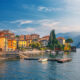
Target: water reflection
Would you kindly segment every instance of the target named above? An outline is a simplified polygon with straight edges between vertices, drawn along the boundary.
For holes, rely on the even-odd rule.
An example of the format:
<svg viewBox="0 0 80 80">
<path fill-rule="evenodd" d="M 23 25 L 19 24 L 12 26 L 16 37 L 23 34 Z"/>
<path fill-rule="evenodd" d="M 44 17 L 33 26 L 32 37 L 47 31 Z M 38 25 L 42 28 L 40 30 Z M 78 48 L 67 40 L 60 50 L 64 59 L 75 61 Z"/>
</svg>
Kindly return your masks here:
<svg viewBox="0 0 80 80">
<path fill-rule="evenodd" d="M 70 52 L 64 52 L 63 57 L 63 59 L 68 58 L 68 54 L 70 54 Z"/>
<path fill-rule="evenodd" d="M 55 57 L 60 58 L 64 58 L 71 57 L 72 59 L 72 61 L 67 63 L 62 64 L 55 62 L 52 61 L 44 62 L 41 63 L 35 60 L 36 61 L 31 60 L 33 61 L 26 60 L 22 60 L 18 61 L 20 60 L 12 61 L 8 61 L 0 63 L 0 80 L 79 80 L 80 78 L 80 73 L 79 75 L 80 71 L 79 69 L 80 67 L 80 63 L 79 65 L 80 61 L 80 50 L 78 49 L 76 53 L 70 53 L 66 52 L 63 54 L 59 54 Z M 45 53 L 45 58 L 46 56 L 48 57 L 50 56 L 46 54 Z"/>
</svg>

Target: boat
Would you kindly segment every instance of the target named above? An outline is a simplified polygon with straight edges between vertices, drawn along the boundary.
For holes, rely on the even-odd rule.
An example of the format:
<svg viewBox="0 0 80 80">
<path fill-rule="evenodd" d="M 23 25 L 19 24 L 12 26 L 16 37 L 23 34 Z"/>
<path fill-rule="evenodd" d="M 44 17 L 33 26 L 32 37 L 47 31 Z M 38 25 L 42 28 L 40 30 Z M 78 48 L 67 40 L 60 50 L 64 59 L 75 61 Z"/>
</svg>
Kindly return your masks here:
<svg viewBox="0 0 80 80">
<path fill-rule="evenodd" d="M 37 61 L 42 62 L 44 62 L 48 60 L 47 58 L 41 58 Z"/>
<path fill-rule="evenodd" d="M 65 52 L 63 51 L 59 51 L 59 54 L 63 54 Z"/>
<path fill-rule="evenodd" d="M 46 52 L 51 52 L 51 50 L 46 50 Z"/>
<path fill-rule="evenodd" d="M 57 53 L 55 51 L 51 51 L 51 54 L 54 55 Z"/>
</svg>

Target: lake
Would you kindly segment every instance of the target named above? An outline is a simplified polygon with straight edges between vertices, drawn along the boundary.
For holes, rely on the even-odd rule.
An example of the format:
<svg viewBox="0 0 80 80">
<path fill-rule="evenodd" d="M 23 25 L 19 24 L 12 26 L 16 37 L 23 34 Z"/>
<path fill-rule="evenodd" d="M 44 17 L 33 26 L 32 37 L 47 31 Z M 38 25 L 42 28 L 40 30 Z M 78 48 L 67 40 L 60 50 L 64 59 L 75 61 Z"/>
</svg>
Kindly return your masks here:
<svg viewBox="0 0 80 80">
<path fill-rule="evenodd" d="M 67 57 L 65 56 L 73 58 L 72 59 L 72 61 L 70 62 L 62 63 L 58 63 L 54 61 L 50 61 L 42 63 L 41 63 L 36 60 L 32 61 L 34 60 L 28 61 L 30 60 L 21 60 L 5 61 L 0 63 L 0 80 L 80 80 L 80 69 L 79 71 L 80 65 L 80 49 L 77 49 L 77 52 L 75 52 L 68 54 L 70 53 L 65 53 L 64 55 L 60 55 L 60 57 Z"/>
</svg>

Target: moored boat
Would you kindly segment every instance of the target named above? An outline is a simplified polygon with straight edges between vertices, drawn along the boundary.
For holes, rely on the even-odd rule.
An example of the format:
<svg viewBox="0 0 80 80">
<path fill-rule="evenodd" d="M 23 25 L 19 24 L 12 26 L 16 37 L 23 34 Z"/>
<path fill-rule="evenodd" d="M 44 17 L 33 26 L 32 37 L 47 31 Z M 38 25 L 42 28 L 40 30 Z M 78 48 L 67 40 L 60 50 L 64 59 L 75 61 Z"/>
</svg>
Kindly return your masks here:
<svg viewBox="0 0 80 80">
<path fill-rule="evenodd" d="M 64 53 L 64 51 L 60 51 L 57 53 L 62 54 Z"/>
<path fill-rule="evenodd" d="M 55 51 L 51 51 L 51 54 L 54 55 L 57 53 Z"/>
<path fill-rule="evenodd" d="M 44 62 L 48 60 L 47 58 L 41 58 L 37 61 L 42 62 Z"/>
</svg>

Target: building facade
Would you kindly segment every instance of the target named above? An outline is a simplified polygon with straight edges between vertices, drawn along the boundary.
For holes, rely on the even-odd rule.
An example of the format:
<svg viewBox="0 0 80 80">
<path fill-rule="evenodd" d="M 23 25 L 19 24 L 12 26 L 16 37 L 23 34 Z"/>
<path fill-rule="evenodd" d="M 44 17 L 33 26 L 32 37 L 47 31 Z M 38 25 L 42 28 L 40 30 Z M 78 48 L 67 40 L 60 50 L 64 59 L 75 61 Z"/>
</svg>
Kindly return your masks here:
<svg viewBox="0 0 80 80">
<path fill-rule="evenodd" d="M 41 38 L 40 37 L 39 41 L 43 47 L 46 47 L 48 45 L 49 37 L 50 36 L 45 36 Z"/>
<path fill-rule="evenodd" d="M 18 48 L 26 48 L 27 46 L 27 41 L 23 40 L 19 40 L 18 43 Z"/>
<path fill-rule="evenodd" d="M 8 51 L 15 51 L 17 48 L 17 41 L 14 39 L 8 39 Z"/>
<path fill-rule="evenodd" d="M 35 34 L 31 34 L 31 39 L 34 40 L 38 40 L 40 36 L 41 35 Z"/>
<path fill-rule="evenodd" d="M 15 38 L 15 34 L 11 32 L 8 30 L 4 30 L 0 31 L 0 36 L 3 37 L 10 39 L 14 39 Z"/>
<path fill-rule="evenodd" d="M 6 38 L 4 37 L 0 37 L 0 51 L 7 51 L 8 49 L 8 43 Z"/>
<path fill-rule="evenodd" d="M 61 43 L 59 44 L 65 45 L 65 38 L 62 37 L 58 37 L 57 40 Z"/>
</svg>

